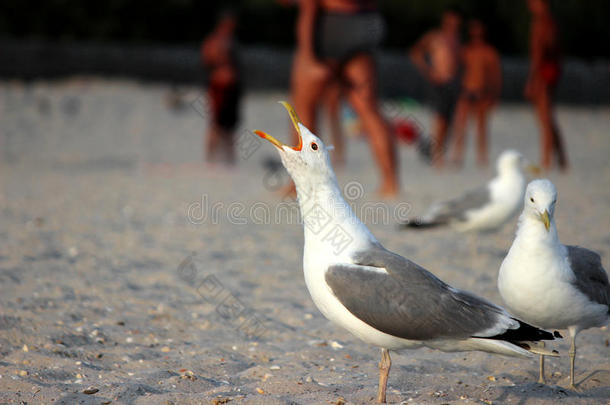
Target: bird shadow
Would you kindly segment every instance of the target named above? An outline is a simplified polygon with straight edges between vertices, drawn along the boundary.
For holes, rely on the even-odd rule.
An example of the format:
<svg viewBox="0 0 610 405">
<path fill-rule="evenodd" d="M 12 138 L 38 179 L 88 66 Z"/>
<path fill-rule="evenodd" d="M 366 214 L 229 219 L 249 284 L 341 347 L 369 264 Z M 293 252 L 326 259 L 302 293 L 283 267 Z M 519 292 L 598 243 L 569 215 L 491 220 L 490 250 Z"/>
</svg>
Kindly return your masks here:
<svg viewBox="0 0 610 405">
<path fill-rule="evenodd" d="M 556 385 L 548 385 L 532 382 L 533 383 L 519 384 L 512 386 L 497 387 L 501 394 L 493 402 L 504 403 L 510 402 L 517 405 L 524 405 L 529 402 L 532 398 L 543 399 L 586 398 L 598 398 L 601 400 L 608 397 L 608 387 L 604 386 L 586 389 L 578 389 L 576 391 Z M 583 382 L 593 377 L 598 371 L 594 371 L 588 376 L 584 378 L 577 384 L 577 388 L 579 388 Z M 518 402 L 514 402 L 517 397 Z"/>
<path fill-rule="evenodd" d="M 594 379 L 592 378 L 598 375 L 604 375 L 608 376 L 608 380 L 610 381 L 610 370 L 595 370 L 591 372 L 586 376 L 576 383 L 576 387 L 579 388 L 583 385 L 582 384 L 588 381 Z M 605 388 L 610 389 L 610 385 L 605 387 L 595 387 L 598 388 Z"/>
<path fill-rule="evenodd" d="M 534 383 L 528 383 L 526 384 L 519 384 L 512 386 L 497 387 L 502 393 L 494 400 L 500 403 L 506 403 L 508 402 L 515 403 L 515 398 L 518 398 L 517 405 L 524 405 L 528 401 L 534 398 L 542 399 L 567 397 L 570 396 L 569 390 L 556 386 L 551 386 Z"/>
</svg>

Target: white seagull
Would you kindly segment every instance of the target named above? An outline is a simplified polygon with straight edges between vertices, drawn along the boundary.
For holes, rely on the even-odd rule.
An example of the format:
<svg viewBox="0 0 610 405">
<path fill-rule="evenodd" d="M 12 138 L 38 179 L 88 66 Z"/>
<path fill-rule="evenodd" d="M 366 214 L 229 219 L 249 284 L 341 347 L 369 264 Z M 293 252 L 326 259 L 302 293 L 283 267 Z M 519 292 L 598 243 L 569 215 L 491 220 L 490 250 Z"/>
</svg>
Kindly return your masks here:
<svg viewBox="0 0 610 405">
<path fill-rule="evenodd" d="M 404 227 L 420 229 L 439 226 L 448 225 L 460 232 L 475 231 L 492 231 L 498 229 L 518 213 L 521 208 L 526 185 L 526 179 L 522 169 L 524 162 L 523 156 L 516 150 L 506 150 L 499 157 L 496 164 L 497 176 L 484 185 L 468 192 L 456 198 L 445 201 L 434 203 L 423 216 L 405 221 Z"/>
<path fill-rule="evenodd" d="M 610 321 L 610 285 L 599 255 L 582 247 L 562 245 L 559 240 L 554 218 L 554 214 L 557 195 L 555 187 L 549 180 L 539 179 L 531 182 L 527 187 L 523 212 L 520 217 L 515 239 L 500 268 L 498 280 L 498 288 L 507 307 L 516 315 L 537 326 L 547 328 L 568 329 L 571 339 L 571 348 L 569 352 L 571 362 L 570 375 L 570 386 L 574 389 L 574 365 L 576 350 L 575 340 L 578 332 L 584 329 L 605 326 Z M 540 383 L 544 383 L 544 356 L 540 356 Z"/>
<path fill-rule="evenodd" d="M 555 338 L 551 333 L 533 327 L 510 316 L 504 309 L 470 293 L 451 287 L 418 265 L 385 249 L 358 218 L 343 198 L 330 162 L 328 150 L 322 141 L 302 125 L 291 106 L 284 102 L 299 136 L 298 146 L 290 147 L 261 131 L 253 131 L 276 146 L 282 161 L 295 183 L 303 222 L 305 240 L 303 262 L 305 281 L 314 303 L 326 318 L 346 329 L 367 343 L 381 347 L 382 357 L 379 366 L 380 372 L 378 402 L 385 402 L 387 380 L 391 363 L 389 350 L 411 349 L 425 346 L 445 351 L 463 351 L 478 350 L 512 356 L 531 356 L 530 352 L 540 353 L 535 342 Z M 549 356 L 557 352 L 542 351 Z"/>
</svg>

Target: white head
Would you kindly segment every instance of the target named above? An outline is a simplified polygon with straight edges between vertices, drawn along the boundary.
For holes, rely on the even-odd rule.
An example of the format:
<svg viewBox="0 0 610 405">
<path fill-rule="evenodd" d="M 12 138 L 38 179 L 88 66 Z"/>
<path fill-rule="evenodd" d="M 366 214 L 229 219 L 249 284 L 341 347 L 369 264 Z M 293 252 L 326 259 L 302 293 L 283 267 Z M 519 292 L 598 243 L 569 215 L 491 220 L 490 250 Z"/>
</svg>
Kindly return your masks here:
<svg viewBox="0 0 610 405">
<path fill-rule="evenodd" d="M 537 179 L 528 184 L 525 195 L 523 217 L 541 221 L 544 225 L 547 231 L 549 230 L 552 222 L 557 198 L 557 192 L 555 187 L 552 182 L 546 179 Z"/>
<path fill-rule="evenodd" d="M 498 174 L 507 174 L 515 171 L 520 172 L 524 164 L 524 160 L 523 155 L 519 152 L 515 150 L 506 150 L 501 153 L 502 154 L 498 157 L 496 167 Z"/>
<path fill-rule="evenodd" d="M 254 133 L 272 143 L 277 149 L 279 153 L 283 164 L 286 168 L 296 184 L 297 188 L 303 187 L 310 188 L 312 185 L 324 183 L 331 181 L 336 183 L 336 178 L 331 165 L 328 149 L 321 140 L 310 131 L 302 124 L 293 108 L 286 102 L 280 102 L 288 111 L 299 138 L 298 144 L 293 147 L 283 144 L 278 140 L 262 131 L 256 130 Z"/>
</svg>

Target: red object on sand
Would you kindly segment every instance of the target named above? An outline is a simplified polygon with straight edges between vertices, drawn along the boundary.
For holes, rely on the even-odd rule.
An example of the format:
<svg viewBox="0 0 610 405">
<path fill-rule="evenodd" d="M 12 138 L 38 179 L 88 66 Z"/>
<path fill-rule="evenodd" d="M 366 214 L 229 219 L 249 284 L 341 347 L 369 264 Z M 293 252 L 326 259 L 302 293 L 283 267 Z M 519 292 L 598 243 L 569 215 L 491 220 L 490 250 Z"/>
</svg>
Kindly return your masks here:
<svg viewBox="0 0 610 405">
<path fill-rule="evenodd" d="M 419 126 L 410 119 L 397 118 L 393 122 L 394 133 L 399 140 L 408 144 L 413 144 L 420 136 Z"/>
<path fill-rule="evenodd" d="M 556 86 L 559 80 L 561 73 L 561 68 L 559 63 L 554 61 L 549 61 L 543 63 L 540 69 L 540 74 L 543 79 L 548 85 L 552 86 Z"/>
</svg>

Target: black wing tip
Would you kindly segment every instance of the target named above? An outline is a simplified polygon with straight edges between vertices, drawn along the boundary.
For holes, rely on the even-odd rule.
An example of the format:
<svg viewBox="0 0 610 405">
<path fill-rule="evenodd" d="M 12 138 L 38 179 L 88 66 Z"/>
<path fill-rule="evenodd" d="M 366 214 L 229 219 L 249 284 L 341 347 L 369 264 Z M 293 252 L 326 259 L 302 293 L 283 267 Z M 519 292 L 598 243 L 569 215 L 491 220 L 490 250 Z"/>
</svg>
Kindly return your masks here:
<svg viewBox="0 0 610 405">
<path fill-rule="evenodd" d="M 554 340 L 557 338 L 562 338 L 561 334 L 557 331 L 551 332 L 538 328 L 534 326 L 518 320 L 520 327 L 514 331 L 520 334 L 521 340 L 528 340 L 532 341 L 545 340 Z"/>
<path fill-rule="evenodd" d="M 440 222 L 426 222 L 419 218 L 413 218 L 415 219 L 410 219 L 399 224 L 399 229 L 405 229 L 409 228 L 418 229 L 427 229 L 437 227 L 444 224 Z"/>
<path fill-rule="evenodd" d="M 510 342 L 517 346 L 522 348 L 528 351 L 531 351 L 532 349 L 531 345 L 525 342 Z M 558 351 L 553 349 L 552 351 L 551 349 L 551 353 L 554 354 L 558 355 L 559 353 Z"/>
<path fill-rule="evenodd" d="M 528 324 L 517 319 L 520 325 L 518 329 L 510 329 L 499 335 L 489 337 L 489 339 L 510 341 L 511 342 L 537 341 L 546 340 L 554 340 L 557 338 L 563 338 L 561 334 L 557 331 L 550 332 Z"/>
</svg>

